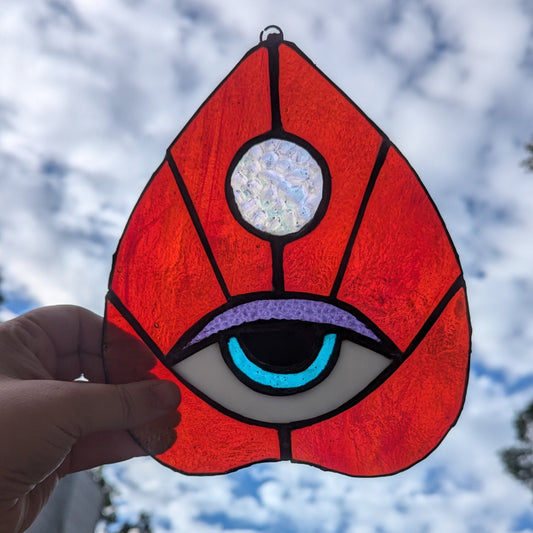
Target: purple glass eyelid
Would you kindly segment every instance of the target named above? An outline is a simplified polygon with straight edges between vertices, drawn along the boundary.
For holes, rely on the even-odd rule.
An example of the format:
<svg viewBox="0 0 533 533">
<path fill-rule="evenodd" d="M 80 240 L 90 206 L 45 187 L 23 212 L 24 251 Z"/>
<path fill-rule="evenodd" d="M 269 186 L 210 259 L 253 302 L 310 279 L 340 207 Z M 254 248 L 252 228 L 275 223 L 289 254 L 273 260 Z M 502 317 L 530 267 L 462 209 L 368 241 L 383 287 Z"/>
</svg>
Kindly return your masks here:
<svg viewBox="0 0 533 533">
<path fill-rule="evenodd" d="M 326 302 L 301 299 L 267 299 L 248 302 L 229 309 L 211 320 L 186 346 L 190 346 L 221 331 L 250 322 L 273 319 L 280 320 L 298 320 L 336 326 L 351 330 L 379 342 L 380 340 L 370 329 L 350 313 Z"/>
</svg>

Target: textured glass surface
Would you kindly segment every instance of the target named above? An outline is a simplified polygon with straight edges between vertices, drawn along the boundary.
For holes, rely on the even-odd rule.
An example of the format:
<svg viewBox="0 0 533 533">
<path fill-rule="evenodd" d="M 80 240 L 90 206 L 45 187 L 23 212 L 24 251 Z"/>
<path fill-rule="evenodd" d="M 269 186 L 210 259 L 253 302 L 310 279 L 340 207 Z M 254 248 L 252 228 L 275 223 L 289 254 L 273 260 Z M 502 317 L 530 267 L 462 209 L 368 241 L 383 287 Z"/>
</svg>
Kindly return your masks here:
<svg viewBox="0 0 533 533">
<path fill-rule="evenodd" d="M 352 314 L 326 302 L 291 298 L 292 299 L 274 300 L 276 299 L 266 300 L 260 299 L 242 304 L 228 310 L 216 316 L 199 332 L 187 346 L 192 345 L 221 331 L 250 322 L 261 320 L 297 320 L 319 324 L 330 324 L 348 329 L 379 342 L 378 337 Z"/>
<path fill-rule="evenodd" d="M 238 209 L 243 219 L 257 229 L 271 235 L 282 236 L 295 233 L 312 220 L 322 198 L 323 182 L 322 172 L 317 162 L 306 149 L 290 141 L 272 138 L 254 145 L 244 155 L 235 168 L 231 177 L 231 184 Z"/>
<path fill-rule="evenodd" d="M 103 347 L 107 379 L 116 384 L 156 378 L 174 381 L 181 390 L 180 412 L 132 431 L 139 444 L 162 463 L 189 475 L 222 473 L 263 461 L 292 460 L 355 476 L 387 475 L 404 469 L 427 456 L 442 440 L 461 412 L 468 373 L 470 330 L 463 277 L 456 254 L 439 214 L 413 169 L 383 133 L 291 43 L 269 38 L 250 51 L 202 106 L 171 145 L 132 213 L 116 253 L 107 300 Z M 334 353 L 320 377 L 300 373 L 314 362 L 326 334 L 340 333 Z M 256 367 L 235 360 L 227 344 L 232 336 L 241 343 L 243 353 Z M 299 391 L 293 380 L 305 378 Z"/>
</svg>

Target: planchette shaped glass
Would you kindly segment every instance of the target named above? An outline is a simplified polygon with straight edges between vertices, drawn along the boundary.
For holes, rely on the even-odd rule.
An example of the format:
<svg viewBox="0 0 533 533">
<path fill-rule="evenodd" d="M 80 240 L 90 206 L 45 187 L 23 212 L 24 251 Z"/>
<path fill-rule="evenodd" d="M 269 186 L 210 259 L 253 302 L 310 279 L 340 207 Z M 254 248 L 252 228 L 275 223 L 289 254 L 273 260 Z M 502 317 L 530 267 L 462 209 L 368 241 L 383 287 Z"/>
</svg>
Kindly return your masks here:
<svg viewBox="0 0 533 533">
<path fill-rule="evenodd" d="M 262 461 L 291 460 L 355 476 L 386 475 L 401 471 L 429 455 L 455 423 L 463 405 L 470 355 L 470 328 L 463 275 L 456 252 L 437 209 L 413 169 L 382 131 L 338 88 L 274 27 L 251 49 L 209 97 L 170 146 L 162 164 L 152 176 L 131 215 L 115 255 L 107 299 L 103 354 L 109 382 L 116 383 L 152 378 L 173 380 L 183 392 L 178 415 L 131 432 L 144 449 L 165 465 L 187 474 L 218 474 Z"/>
</svg>

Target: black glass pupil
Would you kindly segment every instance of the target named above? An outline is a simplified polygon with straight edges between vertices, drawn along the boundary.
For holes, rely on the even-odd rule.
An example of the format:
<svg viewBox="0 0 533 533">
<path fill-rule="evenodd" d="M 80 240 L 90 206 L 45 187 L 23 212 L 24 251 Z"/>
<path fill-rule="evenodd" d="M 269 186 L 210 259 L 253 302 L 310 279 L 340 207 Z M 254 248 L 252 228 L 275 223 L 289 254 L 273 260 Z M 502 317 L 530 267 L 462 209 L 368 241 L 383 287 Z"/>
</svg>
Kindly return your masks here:
<svg viewBox="0 0 533 533">
<path fill-rule="evenodd" d="M 325 333 L 324 328 L 317 324 L 307 323 L 274 322 L 270 324 L 266 323 L 259 323 L 251 324 L 244 330 L 239 331 L 235 335 L 246 354 L 260 366 L 268 370 L 275 369 L 279 372 L 296 370 L 306 368 L 314 360 L 322 345 Z"/>
</svg>

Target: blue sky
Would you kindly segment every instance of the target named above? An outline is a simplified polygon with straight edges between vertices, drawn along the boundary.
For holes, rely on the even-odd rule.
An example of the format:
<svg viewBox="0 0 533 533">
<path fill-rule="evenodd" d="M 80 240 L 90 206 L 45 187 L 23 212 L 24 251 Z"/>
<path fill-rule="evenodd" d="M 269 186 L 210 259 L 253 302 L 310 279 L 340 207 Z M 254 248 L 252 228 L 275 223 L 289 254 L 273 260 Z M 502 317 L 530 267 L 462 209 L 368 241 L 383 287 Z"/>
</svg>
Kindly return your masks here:
<svg viewBox="0 0 533 533">
<path fill-rule="evenodd" d="M 376 479 L 355 479 L 287 463 L 255 466 L 227 476 L 190 478 L 170 472 L 148 457 L 106 469 L 119 486 L 122 517 L 144 510 L 154 513 L 155 531 L 312 533 L 533 532 L 532 495 L 504 473 L 497 452 L 513 442 L 512 418 L 533 396 L 533 240 L 533 176 L 519 166 L 533 130 L 533 6 L 525 0 L 333 0 L 313 3 L 300 0 L 212 0 L 142 1 L 52 0 L 35 3 L 0 1 L 0 261 L 8 300 L 4 318 L 38 305 L 73 302 L 102 313 L 112 254 L 138 195 L 162 159 L 167 146 L 217 84 L 254 44 L 265 25 L 276 24 L 390 136 L 420 175 L 445 220 L 461 258 L 468 287 L 474 334 L 470 386 L 462 417 L 440 447 L 429 458 L 400 475 Z"/>
</svg>

